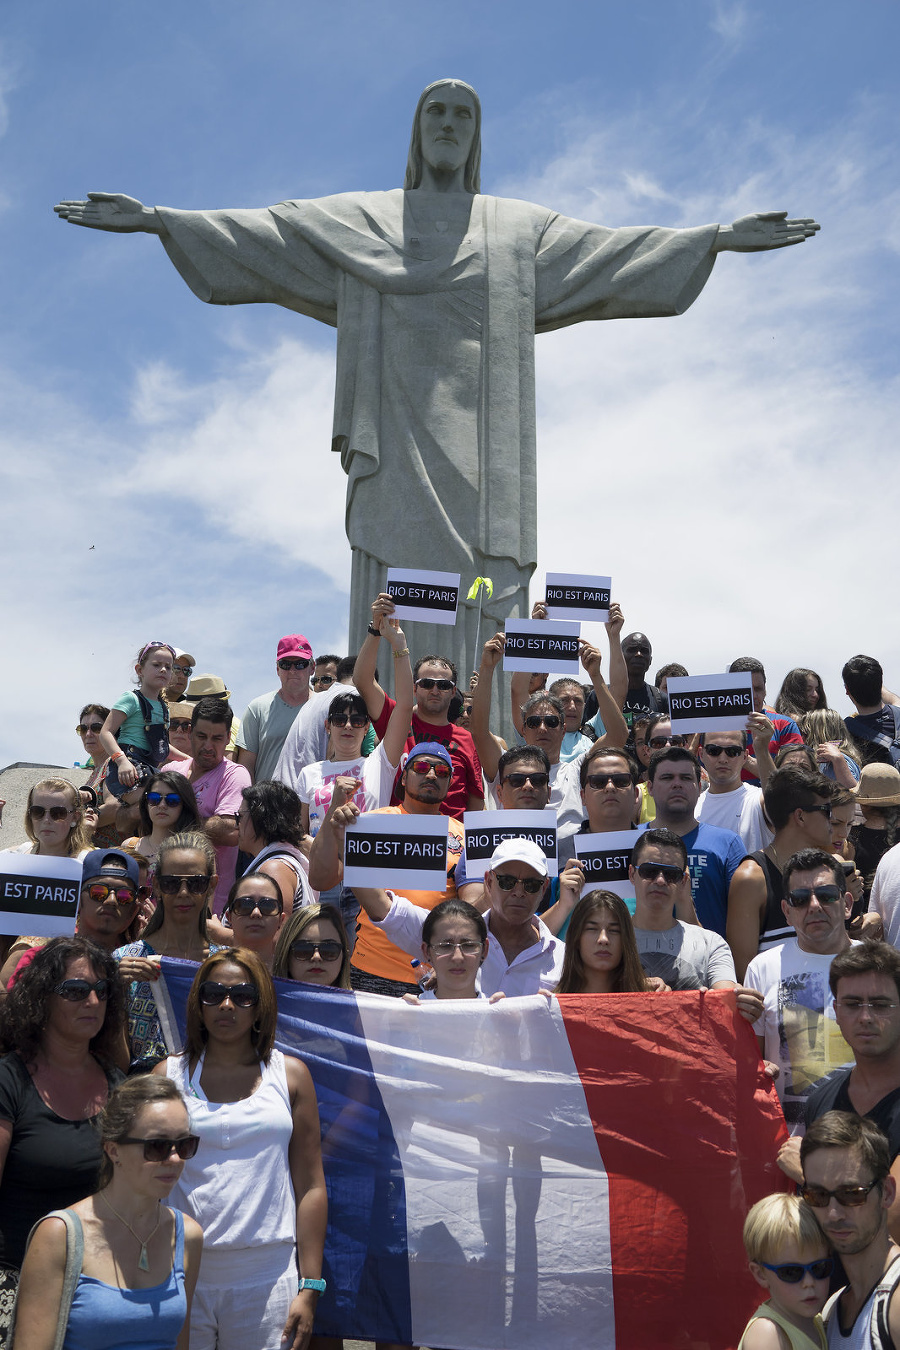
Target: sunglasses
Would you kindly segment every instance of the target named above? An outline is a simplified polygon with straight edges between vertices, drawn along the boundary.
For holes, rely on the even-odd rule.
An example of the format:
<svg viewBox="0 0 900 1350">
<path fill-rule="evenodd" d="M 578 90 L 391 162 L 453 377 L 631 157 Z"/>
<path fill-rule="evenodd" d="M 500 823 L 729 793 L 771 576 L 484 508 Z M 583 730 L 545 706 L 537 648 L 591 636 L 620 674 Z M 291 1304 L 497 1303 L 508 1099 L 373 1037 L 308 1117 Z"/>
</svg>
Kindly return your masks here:
<svg viewBox="0 0 900 1350">
<path fill-rule="evenodd" d="M 732 745 L 727 746 L 711 745 L 705 745 L 703 748 L 705 753 L 712 758 L 718 758 L 723 754 L 730 759 L 734 759 L 744 754 L 743 747 Z"/>
<path fill-rule="evenodd" d="M 90 899 L 96 903 L 102 903 L 108 899 L 112 898 L 121 906 L 129 906 L 137 903 L 137 895 L 129 888 L 115 886 L 98 882 L 90 885 L 87 889 L 87 893 Z"/>
<path fill-rule="evenodd" d="M 420 687 L 426 690 L 432 690 L 436 688 L 442 691 L 452 690 L 456 687 L 454 681 L 449 679 L 437 679 L 428 677 L 424 677 L 415 681 L 417 687 Z"/>
<path fill-rule="evenodd" d="M 524 719 L 525 726 L 530 729 L 537 729 L 543 725 L 550 729 L 556 729 L 561 725 L 562 719 L 556 714 L 533 714 Z"/>
<path fill-rule="evenodd" d="M 290 945 L 290 955 L 302 959 L 311 959 L 317 952 L 322 960 L 327 962 L 339 959 L 344 954 L 342 944 L 336 940 L 324 940 L 320 942 L 309 940 L 298 939 Z"/>
<path fill-rule="evenodd" d="M 87 724 L 81 723 L 76 726 L 76 733 L 83 737 L 89 732 L 96 734 L 102 731 L 103 723 L 98 721 Z"/>
<path fill-rule="evenodd" d="M 349 724 L 352 729 L 360 729 L 367 726 L 369 720 L 367 716 L 363 714 L 334 713 L 329 715 L 328 721 L 332 727 L 343 728 Z"/>
<path fill-rule="evenodd" d="M 156 649 L 167 650 L 170 654 L 174 663 L 174 651 L 168 643 L 155 641 L 147 644 L 142 648 L 137 659 L 137 664 L 142 664 L 148 653 Z"/>
<path fill-rule="evenodd" d="M 799 1192 L 802 1199 L 813 1208 L 827 1208 L 832 1198 L 844 1207 L 859 1207 L 865 1204 L 871 1190 L 880 1184 L 877 1179 L 867 1185 L 843 1185 L 832 1191 L 819 1186 L 809 1185 L 802 1187 Z"/>
<path fill-rule="evenodd" d="M 821 905 L 835 903 L 843 897 L 843 891 L 836 885 L 825 885 L 813 888 L 800 888 L 789 893 L 787 897 L 788 903 L 794 908 L 807 908 L 814 896 Z"/>
<path fill-rule="evenodd" d="M 442 761 L 435 763 L 423 758 L 419 758 L 410 761 L 407 767 L 418 775 L 425 776 L 432 771 L 438 779 L 450 778 L 452 768 Z"/>
<path fill-rule="evenodd" d="M 173 664 L 173 673 L 176 672 L 181 674 L 187 678 L 190 678 L 193 673 L 194 667 L 177 663 Z"/>
<path fill-rule="evenodd" d="M 157 872 L 156 883 L 163 895 L 175 895 L 179 893 L 183 884 L 185 885 L 189 894 L 198 896 L 204 894 L 209 888 L 211 877 L 207 875 L 180 875 L 170 874 L 162 875 Z"/>
<path fill-rule="evenodd" d="M 635 871 L 643 880 L 652 881 L 661 876 L 666 885 L 675 885 L 682 881 L 685 874 L 684 869 L 675 866 L 649 862 L 642 862 L 636 866 Z"/>
<path fill-rule="evenodd" d="M 511 891 L 520 883 L 525 892 L 530 895 L 538 894 L 544 888 L 544 878 L 520 878 L 510 874 L 494 873 L 495 879 L 501 891 Z"/>
<path fill-rule="evenodd" d="M 272 916 L 283 912 L 283 904 L 279 897 L 246 895 L 237 897 L 228 906 L 230 913 L 241 917 L 249 917 L 257 909 L 262 917 Z"/>
<path fill-rule="evenodd" d="M 235 1008 L 249 1008 L 256 1005 L 259 1001 L 259 990 L 253 983 L 241 983 L 234 985 L 226 985 L 213 981 L 205 981 L 200 984 L 198 992 L 200 1003 L 205 1006 L 217 1006 L 222 1004 L 226 999 L 230 1000 Z"/>
<path fill-rule="evenodd" d="M 182 805 L 182 799 L 177 792 L 171 792 L 164 794 L 157 791 L 149 791 L 146 796 L 146 801 L 148 805 L 158 805 L 164 802 L 166 806 L 171 807 Z"/>
<path fill-rule="evenodd" d="M 667 745 L 678 746 L 684 746 L 686 742 L 686 737 L 681 735 L 671 735 L 667 737 L 661 736 L 653 736 L 648 739 L 646 743 L 652 749 L 664 749 Z"/>
<path fill-rule="evenodd" d="M 763 1262 L 758 1263 L 764 1268 L 776 1274 L 777 1278 L 787 1284 L 799 1284 L 808 1270 L 815 1280 L 824 1280 L 829 1278 L 833 1272 L 834 1266 L 834 1258 L 829 1256 L 807 1263 L 788 1263 L 780 1265 L 774 1265 Z"/>
<path fill-rule="evenodd" d="M 832 808 L 831 803 L 827 802 L 821 804 L 799 808 L 808 813 L 822 812 L 830 822 L 832 817 Z"/>
<path fill-rule="evenodd" d="M 633 786 L 633 781 L 630 774 L 622 772 L 616 773 L 599 773 L 589 774 L 586 779 L 586 785 L 594 789 L 601 790 L 611 783 L 616 789 L 623 789 Z"/>
<path fill-rule="evenodd" d="M 305 658 L 299 658 L 289 659 L 285 658 L 278 660 L 277 664 L 279 669 L 285 671 L 302 671 L 307 669 L 311 663 L 309 659 Z"/>
<path fill-rule="evenodd" d="M 529 783 L 536 788 L 546 788 L 549 782 L 549 773 L 541 771 L 512 772 L 503 779 L 501 785 L 509 784 L 515 789 L 519 789 Z"/>
<path fill-rule="evenodd" d="M 451 957 L 458 948 L 464 956 L 473 956 L 481 954 L 483 947 L 481 942 L 476 940 L 470 940 L 455 942 L 443 940 L 428 945 L 432 955 L 440 958 Z"/>
<path fill-rule="evenodd" d="M 314 677 L 312 681 L 313 686 L 317 689 L 324 689 L 330 687 L 335 681 L 335 677 L 328 675 L 321 675 L 323 676 Z"/>
<path fill-rule="evenodd" d="M 61 821 L 70 815 L 77 808 L 73 807 L 54 806 L 47 808 L 37 805 L 32 805 L 29 812 L 34 820 L 42 820 L 46 814 L 53 821 Z"/>
<path fill-rule="evenodd" d="M 175 732 L 189 732 L 192 727 L 191 719 L 174 719 L 170 721 L 170 731 Z"/>
<path fill-rule="evenodd" d="M 141 1138 L 126 1136 L 114 1141 L 119 1144 L 143 1145 L 145 1161 L 156 1163 L 167 1162 L 174 1149 L 180 1161 L 187 1161 L 196 1155 L 200 1141 L 197 1135 L 189 1135 L 179 1138 Z"/>
<path fill-rule="evenodd" d="M 99 1001 L 104 1002 L 109 998 L 111 983 L 110 979 L 102 978 L 93 983 L 85 979 L 75 978 L 65 980 L 55 987 L 53 992 L 69 1002 L 81 1002 L 86 1000 L 93 991 L 96 995 Z"/>
</svg>

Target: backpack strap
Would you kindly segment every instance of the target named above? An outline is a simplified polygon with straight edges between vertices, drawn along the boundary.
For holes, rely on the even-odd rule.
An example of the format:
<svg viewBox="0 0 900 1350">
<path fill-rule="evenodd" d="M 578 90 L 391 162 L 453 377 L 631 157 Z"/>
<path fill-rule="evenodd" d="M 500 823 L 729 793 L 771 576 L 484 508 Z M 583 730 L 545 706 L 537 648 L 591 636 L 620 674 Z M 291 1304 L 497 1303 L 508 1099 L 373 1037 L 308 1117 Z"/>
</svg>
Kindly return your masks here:
<svg viewBox="0 0 900 1350">
<path fill-rule="evenodd" d="M 142 715 L 144 719 L 144 730 L 148 737 L 150 736 L 153 723 L 152 710 L 150 703 L 138 688 L 134 692 L 139 701 Z M 167 732 L 170 719 L 168 705 L 165 700 L 160 700 L 163 708 L 163 724 Z"/>
</svg>

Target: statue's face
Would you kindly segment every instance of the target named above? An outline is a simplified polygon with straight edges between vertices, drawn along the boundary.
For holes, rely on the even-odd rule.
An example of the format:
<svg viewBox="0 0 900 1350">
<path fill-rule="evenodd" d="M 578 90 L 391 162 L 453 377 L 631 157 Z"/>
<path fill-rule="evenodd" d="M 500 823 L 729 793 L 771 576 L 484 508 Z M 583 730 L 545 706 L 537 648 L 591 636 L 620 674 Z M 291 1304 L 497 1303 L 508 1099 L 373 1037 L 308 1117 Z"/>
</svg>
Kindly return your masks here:
<svg viewBox="0 0 900 1350">
<path fill-rule="evenodd" d="M 431 168 L 440 172 L 453 172 L 465 165 L 473 142 L 476 126 L 475 104 L 467 90 L 455 85 L 438 86 L 427 98 L 420 115 L 420 126 L 422 153 L 424 160 Z"/>
</svg>

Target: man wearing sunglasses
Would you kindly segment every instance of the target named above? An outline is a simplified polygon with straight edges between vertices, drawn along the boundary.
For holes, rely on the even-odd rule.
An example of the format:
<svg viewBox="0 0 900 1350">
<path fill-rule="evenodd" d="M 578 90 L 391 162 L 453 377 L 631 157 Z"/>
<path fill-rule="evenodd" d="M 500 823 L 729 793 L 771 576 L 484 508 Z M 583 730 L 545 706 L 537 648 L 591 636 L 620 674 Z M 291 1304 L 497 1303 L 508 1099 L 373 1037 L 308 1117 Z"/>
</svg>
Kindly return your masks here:
<svg viewBox="0 0 900 1350">
<path fill-rule="evenodd" d="M 656 806 L 656 817 L 650 825 L 671 830 L 682 838 L 687 851 L 693 901 L 700 924 L 725 938 L 729 886 L 747 852 L 738 834 L 697 821 L 696 813 L 700 792 L 701 771 L 698 759 L 684 746 L 672 744 L 663 749 L 653 749 L 647 780 Z M 652 733 L 647 740 L 652 745 L 658 737 Z"/>
<path fill-rule="evenodd" d="M 900 1180 L 900 952 L 886 942 L 852 943 L 833 959 L 828 975 L 837 1023 L 856 1063 L 835 1071 L 814 1087 L 806 1101 L 806 1131 L 827 1112 L 834 1110 L 864 1116 L 875 1123 L 887 1136 L 890 1148 L 891 1176 Z M 895 1200 L 889 1215 L 889 1228 L 894 1239 L 900 1239 L 900 1200 Z M 779 1157 L 780 1164 L 792 1179 L 802 1180 L 798 1154 L 794 1171 Z"/>
<path fill-rule="evenodd" d="M 687 850 L 681 837 L 670 829 L 651 827 L 637 837 L 629 870 L 629 880 L 634 888 L 635 902 L 634 922 L 637 945 L 645 973 L 660 978 L 673 989 L 734 989 L 736 985 L 733 960 L 725 939 L 698 924 L 692 901 Z"/>
<path fill-rule="evenodd" d="M 170 705 L 179 701 L 186 691 L 196 664 L 196 658 L 187 652 L 175 647 L 171 678 L 165 690 L 166 700 Z"/>
<path fill-rule="evenodd" d="M 783 869 L 789 858 L 802 849 L 813 848 L 831 853 L 830 802 L 839 790 L 835 784 L 818 772 L 795 765 L 787 765 L 773 773 L 764 791 L 765 812 L 775 831 L 772 843 L 762 850 L 755 851 L 742 861 L 734 876 L 729 890 L 726 936 L 733 952 L 738 976 L 742 977 L 752 957 L 777 943 L 795 938 L 794 928 L 786 921 L 782 907 L 784 895 Z"/>
<path fill-rule="evenodd" d="M 503 840 L 494 851 L 484 878 L 484 888 L 489 904 L 485 917 L 488 931 L 488 952 L 479 974 L 479 989 L 487 997 L 499 992 L 512 996 L 554 990 L 561 975 L 565 944 L 550 933 L 536 912 L 550 884 L 544 852 L 532 841 L 518 837 Z M 422 932 L 428 910 L 413 903 L 408 896 L 382 890 L 358 890 L 357 894 L 375 930 L 380 930 L 410 956 L 421 953 Z"/>
<path fill-rule="evenodd" d="M 784 869 L 783 915 L 797 939 L 778 944 L 757 955 L 747 967 L 744 983 L 762 994 L 765 1010 L 754 1028 L 763 1057 L 781 1068 L 776 1086 L 790 1135 L 800 1135 L 803 1130 L 806 1101 L 814 1086 L 832 1070 L 850 1062 L 854 1055 L 841 1034 L 829 985 L 829 971 L 834 958 L 851 947 L 845 924 L 852 908 L 852 897 L 846 889 L 842 865 L 828 851 L 806 848 L 791 856 Z"/>
<path fill-rule="evenodd" d="M 425 655 L 416 661 L 413 672 L 416 702 L 406 749 L 411 752 L 417 742 L 438 742 L 446 747 L 451 757 L 453 770 L 452 782 L 442 802 L 441 813 L 461 820 L 465 810 L 484 810 L 484 800 L 481 767 L 471 732 L 449 721 L 449 710 L 454 698 L 458 698 L 456 668 L 448 658 L 441 655 Z M 395 608 L 393 597 L 381 592 L 372 604 L 373 617 L 353 670 L 353 684 L 364 699 L 377 737 L 383 738 L 395 703 L 379 684 L 375 674 L 382 620 L 392 617 Z M 401 781 L 398 773 L 394 788 L 394 803 L 401 801 Z"/>
<path fill-rule="evenodd" d="M 831 1110 L 812 1125 L 799 1148 L 804 1183 L 799 1194 L 812 1211 L 827 1241 L 841 1258 L 848 1284 L 826 1310 L 825 1317 L 828 1347 L 884 1349 L 900 1344 L 900 1298 L 896 1297 L 900 1278 L 900 1249 L 889 1233 L 889 1214 L 896 1197 L 896 1181 L 890 1173 L 889 1143 L 880 1129 L 868 1118 Z"/>
<path fill-rule="evenodd" d="M 742 771 L 749 757 L 748 738 L 744 731 L 716 731 L 701 733 L 699 757 L 709 779 L 709 787 L 700 794 L 696 816 L 701 822 L 739 834 L 747 852 L 766 847 L 772 840 L 773 832 L 764 815 L 762 790 L 754 784 L 742 781 Z M 764 788 L 775 768 L 767 747 L 772 735 L 772 726 L 763 713 L 753 713 L 747 721 L 761 783 Z"/>
<path fill-rule="evenodd" d="M 301 708 L 307 703 L 310 695 L 310 680 L 313 673 L 313 652 L 309 641 L 301 634 L 283 636 L 277 644 L 276 671 L 280 687 L 252 700 L 245 711 L 237 738 L 237 762 L 245 767 L 254 782 L 272 779 L 285 741 Z"/>
</svg>

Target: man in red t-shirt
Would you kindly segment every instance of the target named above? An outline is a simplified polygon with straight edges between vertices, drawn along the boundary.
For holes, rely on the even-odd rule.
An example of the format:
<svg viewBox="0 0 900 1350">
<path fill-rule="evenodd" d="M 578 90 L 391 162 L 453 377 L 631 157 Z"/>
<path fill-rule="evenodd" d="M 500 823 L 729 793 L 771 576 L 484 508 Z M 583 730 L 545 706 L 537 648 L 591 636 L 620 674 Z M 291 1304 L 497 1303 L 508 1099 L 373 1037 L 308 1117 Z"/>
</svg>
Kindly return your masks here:
<svg viewBox="0 0 900 1350">
<path fill-rule="evenodd" d="M 428 655 L 417 659 L 414 668 L 416 702 L 406 747 L 409 752 L 417 743 L 428 741 L 439 742 L 448 748 L 453 762 L 453 774 L 449 790 L 440 811 L 461 821 L 464 811 L 485 809 L 481 768 L 471 733 L 447 721 L 447 711 L 456 692 L 457 672 L 451 661 L 444 656 Z M 392 616 L 395 603 L 390 595 L 379 594 L 372 606 L 373 622 L 357 658 L 353 673 L 353 684 L 365 701 L 376 734 L 381 740 L 395 704 L 376 681 L 375 672 L 380 634 L 378 626 L 382 616 Z M 394 804 L 399 803 L 398 788 L 400 775 L 398 770 L 392 798 Z"/>
</svg>

